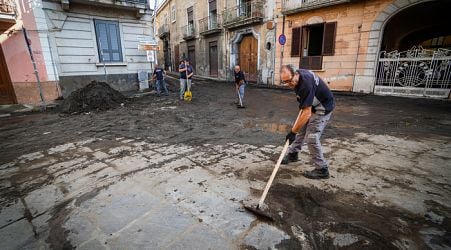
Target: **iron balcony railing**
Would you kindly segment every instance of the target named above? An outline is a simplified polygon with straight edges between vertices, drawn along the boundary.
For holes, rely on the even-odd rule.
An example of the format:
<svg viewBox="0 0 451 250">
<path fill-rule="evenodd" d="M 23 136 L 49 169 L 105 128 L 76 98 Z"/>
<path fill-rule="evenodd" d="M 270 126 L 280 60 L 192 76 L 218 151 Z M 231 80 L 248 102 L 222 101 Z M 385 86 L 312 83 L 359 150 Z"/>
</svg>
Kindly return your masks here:
<svg viewBox="0 0 451 250">
<path fill-rule="evenodd" d="M 158 35 L 161 37 L 167 35 L 169 32 L 169 28 L 168 24 L 162 24 L 158 29 Z"/>
<path fill-rule="evenodd" d="M 182 27 L 183 33 L 183 39 L 190 39 L 195 37 L 195 28 L 194 23 L 189 23 L 189 24 Z"/>
<path fill-rule="evenodd" d="M 220 16 L 218 15 L 213 15 L 206 17 L 199 20 L 199 33 L 206 33 L 218 31 L 222 28 L 222 20 Z"/>
<path fill-rule="evenodd" d="M 244 25 L 263 20 L 264 14 L 264 3 L 261 1 L 250 1 L 252 2 L 247 2 L 227 9 L 223 11 L 223 21 L 224 27 L 229 27 L 227 28 L 234 27 Z"/>
<path fill-rule="evenodd" d="M 15 15 L 16 11 L 16 9 L 15 2 L 12 0 L 0 0 L 0 13 L 10 14 Z"/>
<path fill-rule="evenodd" d="M 117 0 L 115 1 L 120 2 L 128 4 L 134 4 L 147 5 L 147 0 Z"/>
<path fill-rule="evenodd" d="M 282 12 L 294 13 L 312 9 L 339 4 L 353 1 L 351 0 L 282 0 Z"/>
</svg>

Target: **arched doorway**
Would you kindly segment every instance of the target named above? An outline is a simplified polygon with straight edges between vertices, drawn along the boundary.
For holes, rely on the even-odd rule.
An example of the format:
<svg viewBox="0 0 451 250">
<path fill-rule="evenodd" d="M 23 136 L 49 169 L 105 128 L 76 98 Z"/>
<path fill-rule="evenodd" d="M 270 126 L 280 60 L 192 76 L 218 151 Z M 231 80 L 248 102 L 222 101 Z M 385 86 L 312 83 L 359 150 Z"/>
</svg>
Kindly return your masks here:
<svg viewBox="0 0 451 250">
<path fill-rule="evenodd" d="M 257 78 L 258 74 L 257 75 L 258 53 L 258 39 L 254 38 L 252 34 L 247 35 L 243 36 L 239 44 L 238 62 L 241 67 L 241 69 L 245 74 L 247 81 L 253 82 L 257 82 Z"/>
<path fill-rule="evenodd" d="M 451 27 L 448 21 L 448 14 L 451 7 L 451 1 L 444 0 L 422 2 L 406 8 L 393 15 L 385 24 L 383 30 L 379 56 L 376 73 L 375 93 L 385 95 L 418 96 L 445 98 L 449 97 L 451 86 Z"/>
</svg>

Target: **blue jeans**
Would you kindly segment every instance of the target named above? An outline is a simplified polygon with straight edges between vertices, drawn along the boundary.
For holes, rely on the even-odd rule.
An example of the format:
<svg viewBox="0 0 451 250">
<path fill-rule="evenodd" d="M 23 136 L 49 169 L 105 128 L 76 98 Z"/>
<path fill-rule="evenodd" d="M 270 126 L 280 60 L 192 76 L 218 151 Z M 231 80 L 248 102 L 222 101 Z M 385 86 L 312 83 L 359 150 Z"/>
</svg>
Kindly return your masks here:
<svg viewBox="0 0 451 250">
<path fill-rule="evenodd" d="M 160 93 L 160 88 L 162 87 L 166 96 L 167 95 L 169 94 L 168 91 L 165 80 L 163 79 L 159 80 L 156 80 L 156 89 L 158 96 Z"/>
<path fill-rule="evenodd" d="M 294 142 L 290 146 L 287 153 L 295 153 L 300 152 L 304 142 L 306 142 L 311 156 L 312 156 L 314 164 L 316 169 L 328 169 L 328 164 L 323 155 L 322 146 L 321 148 L 320 138 L 332 114 L 330 113 L 326 115 L 321 115 L 313 114 L 307 123 L 296 136 Z"/>
<path fill-rule="evenodd" d="M 241 102 L 244 106 L 245 87 L 245 84 L 243 84 L 239 86 L 238 90 L 239 96 L 238 98 L 241 98 Z M 238 99 L 238 103 L 240 100 L 240 99 Z"/>
<path fill-rule="evenodd" d="M 186 91 L 190 91 L 191 89 L 191 81 L 193 80 L 189 79 L 185 79 L 181 78 L 180 81 L 180 99 L 183 99 L 184 95 L 184 94 Z"/>
</svg>

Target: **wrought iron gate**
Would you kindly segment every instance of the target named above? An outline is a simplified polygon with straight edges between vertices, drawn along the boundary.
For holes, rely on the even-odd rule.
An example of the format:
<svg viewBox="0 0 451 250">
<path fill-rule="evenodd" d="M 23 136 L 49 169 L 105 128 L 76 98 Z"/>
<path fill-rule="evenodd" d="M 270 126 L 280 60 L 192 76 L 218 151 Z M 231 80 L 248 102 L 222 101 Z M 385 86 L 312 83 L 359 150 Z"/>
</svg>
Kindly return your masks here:
<svg viewBox="0 0 451 250">
<path fill-rule="evenodd" d="M 395 51 L 391 52 L 381 52 L 377 65 L 375 90 L 375 94 L 386 95 L 411 96 L 415 96 L 439 98 L 449 98 L 451 86 L 451 50 L 444 49 L 432 50 L 425 50 L 421 47 L 414 47 L 410 50 L 402 52 Z"/>
</svg>

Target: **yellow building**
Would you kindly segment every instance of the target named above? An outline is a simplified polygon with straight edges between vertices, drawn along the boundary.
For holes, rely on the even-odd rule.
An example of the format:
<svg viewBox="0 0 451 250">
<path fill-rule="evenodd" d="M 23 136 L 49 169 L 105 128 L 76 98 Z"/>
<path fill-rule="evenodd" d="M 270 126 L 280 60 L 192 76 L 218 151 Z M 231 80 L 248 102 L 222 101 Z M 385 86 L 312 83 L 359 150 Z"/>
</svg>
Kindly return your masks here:
<svg viewBox="0 0 451 250">
<path fill-rule="evenodd" d="M 451 8 L 451 1 L 441 0 L 436 1 L 418 0 L 283 0 L 277 2 L 276 12 L 280 13 L 277 22 L 277 36 L 284 34 L 287 39 L 285 46 L 278 45 L 276 51 L 275 66 L 278 70 L 282 64 L 293 64 L 302 68 L 313 70 L 328 83 L 331 89 L 338 90 L 380 94 L 449 98 L 451 75 L 450 61 L 451 33 L 447 13 Z M 278 72 L 276 69 L 276 84 L 280 84 Z"/>
</svg>

